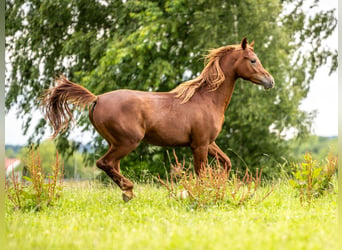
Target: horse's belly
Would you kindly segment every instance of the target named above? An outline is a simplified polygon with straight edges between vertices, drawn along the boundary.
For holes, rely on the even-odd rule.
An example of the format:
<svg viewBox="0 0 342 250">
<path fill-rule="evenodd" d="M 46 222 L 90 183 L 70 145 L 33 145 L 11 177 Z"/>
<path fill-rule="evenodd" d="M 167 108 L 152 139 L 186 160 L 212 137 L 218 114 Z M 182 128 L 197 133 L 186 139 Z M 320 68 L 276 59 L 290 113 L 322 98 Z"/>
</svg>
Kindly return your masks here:
<svg viewBox="0 0 342 250">
<path fill-rule="evenodd" d="M 173 128 L 169 127 L 170 128 L 155 130 L 153 129 L 146 131 L 145 138 L 144 136 L 143 141 L 147 142 L 147 143 L 159 146 L 186 146 L 190 145 L 190 135 L 187 133 L 182 129 Z"/>
</svg>

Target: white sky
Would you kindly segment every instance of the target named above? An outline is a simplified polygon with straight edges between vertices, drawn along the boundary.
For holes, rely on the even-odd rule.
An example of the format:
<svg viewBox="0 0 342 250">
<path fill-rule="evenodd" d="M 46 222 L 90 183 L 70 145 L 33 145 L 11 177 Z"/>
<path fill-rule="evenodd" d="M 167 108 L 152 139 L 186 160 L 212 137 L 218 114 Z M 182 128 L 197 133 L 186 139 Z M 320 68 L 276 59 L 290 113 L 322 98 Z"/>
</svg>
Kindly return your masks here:
<svg viewBox="0 0 342 250">
<path fill-rule="evenodd" d="M 338 75 L 336 71 L 330 76 L 328 76 L 329 70 L 327 67 L 323 67 L 318 71 L 314 80 L 310 86 L 310 91 L 306 99 L 302 103 L 300 107 L 303 110 L 308 111 L 317 110 L 317 115 L 313 123 L 313 133 L 317 135 L 324 136 L 338 136 Z"/>
<path fill-rule="evenodd" d="M 317 110 L 317 115 L 313 123 L 313 133 L 322 136 L 338 136 L 338 75 L 337 71 L 329 76 L 329 66 L 323 65 L 316 73 L 314 80 L 310 83 L 310 90 L 306 99 L 302 101 L 300 108 L 306 111 L 310 111 Z M 337 9 L 338 5 L 338 0 L 321 0 L 319 4 L 319 9 L 324 10 L 329 10 L 333 8 Z M 332 36 L 328 38 L 325 44 L 332 49 L 338 49 L 338 30 L 336 28 Z M 336 14 L 337 17 L 337 10 Z"/>
<path fill-rule="evenodd" d="M 322 136 L 337 136 L 338 132 L 338 75 L 336 71 L 330 76 L 328 75 L 329 71 L 329 66 L 322 66 L 317 72 L 315 77 L 310 86 L 310 90 L 307 98 L 303 100 L 300 107 L 302 110 L 309 111 L 317 110 L 317 116 L 313 123 L 313 133 Z M 22 145 L 26 143 L 29 136 L 23 136 L 22 131 L 22 120 L 16 118 L 16 110 L 12 108 L 5 118 L 5 144 Z M 71 138 L 82 138 L 83 143 L 91 140 L 91 134 L 78 131 L 75 128 Z M 337 49 L 338 47 L 338 34 L 337 28 L 333 35 L 328 39 L 327 43 L 330 48 Z M 322 3 L 322 9 L 326 9 L 337 8 L 337 0 L 325 0 L 323 5 Z M 40 118 L 42 116 L 37 111 L 34 115 Z M 34 130 L 32 128 L 29 132 L 29 134 Z"/>
</svg>

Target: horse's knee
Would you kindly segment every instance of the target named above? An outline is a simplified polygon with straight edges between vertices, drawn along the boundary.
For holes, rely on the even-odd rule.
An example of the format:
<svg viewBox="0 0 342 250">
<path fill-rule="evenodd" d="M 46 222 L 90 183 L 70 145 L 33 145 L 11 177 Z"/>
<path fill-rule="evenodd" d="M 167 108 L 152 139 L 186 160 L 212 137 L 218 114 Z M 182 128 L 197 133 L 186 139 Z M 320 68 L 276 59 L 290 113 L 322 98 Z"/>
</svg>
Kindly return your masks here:
<svg viewBox="0 0 342 250">
<path fill-rule="evenodd" d="M 97 160 L 96 163 L 97 168 L 104 170 L 103 169 L 103 165 L 102 160 Z"/>
</svg>

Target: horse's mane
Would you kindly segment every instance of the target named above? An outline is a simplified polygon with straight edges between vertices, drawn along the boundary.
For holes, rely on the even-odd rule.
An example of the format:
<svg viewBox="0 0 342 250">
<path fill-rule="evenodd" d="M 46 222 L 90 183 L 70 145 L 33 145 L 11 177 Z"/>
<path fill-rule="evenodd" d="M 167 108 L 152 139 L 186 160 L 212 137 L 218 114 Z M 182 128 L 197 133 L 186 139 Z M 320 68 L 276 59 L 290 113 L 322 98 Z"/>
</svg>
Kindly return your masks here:
<svg viewBox="0 0 342 250">
<path fill-rule="evenodd" d="M 205 85 L 208 87 L 209 91 L 214 91 L 219 88 L 224 81 L 225 80 L 225 76 L 220 66 L 220 58 L 229 52 L 240 47 L 241 49 L 240 45 L 230 45 L 224 46 L 219 48 L 210 50 L 209 52 L 205 57 L 206 66 L 205 67 L 199 76 L 194 79 L 185 82 L 181 84 L 171 91 L 172 93 L 176 93 L 176 97 L 183 99 L 182 103 L 188 102 L 191 97 L 195 94 L 196 90 Z"/>
</svg>

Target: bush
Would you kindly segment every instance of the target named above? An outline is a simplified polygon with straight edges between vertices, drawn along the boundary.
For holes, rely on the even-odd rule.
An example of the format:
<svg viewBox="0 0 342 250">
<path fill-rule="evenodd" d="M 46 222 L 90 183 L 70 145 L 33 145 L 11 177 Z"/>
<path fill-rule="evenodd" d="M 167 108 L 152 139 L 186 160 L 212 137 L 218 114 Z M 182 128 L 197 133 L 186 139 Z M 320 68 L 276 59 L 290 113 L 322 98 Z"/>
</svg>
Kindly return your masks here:
<svg viewBox="0 0 342 250">
<path fill-rule="evenodd" d="M 337 169 L 337 157 L 331 149 L 326 159 L 320 164 L 312 157 L 311 153 L 306 153 L 304 156 L 304 162 L 298 164 L 294 164 L 292 174 L 293 178 L 289 181 L 292 187 L 293 187 L 298 191 L 301 204 L 310 203 L 312 199 L 322 196 L 326 192 L 333 190 L 333 184 L 332 180 L 333 176 Z"/>
<path fill-rule="evenodd" d="M 19 180 L 19 176 L 12 171 L 10 178 L 6 180 L 6 185 L 7 197 L 12 204 L 14 209 L 29 210 L 40 210 L 46 206 L 51 206 L 59 197 L 62 190 L 63 170 L 63 166 L 60 165 L 59 155 L 57 151 L 55 160 L 52 166 L 52 173 L 49 175 L 45 175 L 41 162 L 38 148 L 35 152 L 31 146 L 27 160 L 25 163 L 29 174 L 29 176 L 23 176 L 23 180 Z"/>
</svg>

